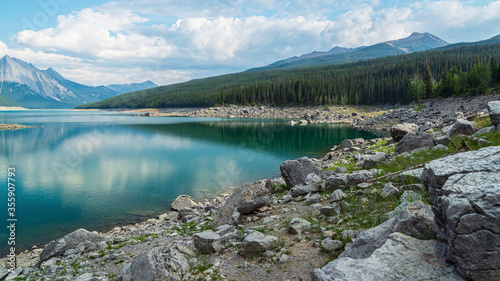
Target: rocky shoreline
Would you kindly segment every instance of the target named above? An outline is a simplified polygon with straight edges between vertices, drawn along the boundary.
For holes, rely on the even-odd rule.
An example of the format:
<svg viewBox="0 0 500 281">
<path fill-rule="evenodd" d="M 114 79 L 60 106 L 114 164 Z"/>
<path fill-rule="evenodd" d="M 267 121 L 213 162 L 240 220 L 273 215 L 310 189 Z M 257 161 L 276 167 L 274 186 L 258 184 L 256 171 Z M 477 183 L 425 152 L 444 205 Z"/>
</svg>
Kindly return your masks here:
<svg viewBox="0 0 500 281">
<path fill-rule="evenodd" d="M 391 138 L 345 140 L 320 159 L 301 158 L 284 162 L 280 167 L 282 176 L 245 185 L 209 200 L 198 202 L 188 196 L 181 196 L 172 203 L 173 211 L 137 224 L 117 227 L 105 233 L 100 233 L 79 229 L 41 248 L 19 253 L 16 267 L 11 274 L 6 266 L 0 269 L 0 281 L 19 277 L 25 280 L 332 280 L 498 280 L 500 276 L 500 234 L 500 210 L 497 204 L 500 194 L 500 102 L 487 103 L 499 99 L 498 95 L 478 97 L 453 103 L 449 108 L 436 109 L 451 99 L 428 101 L 423 104 L 373 115 L 380 129 L 391 126 Z M 361 126 L 374 126 L 366 117 L 351 123 Z M 394 124 L 414 120 L 419 124 Z M 429 122 L 426 116 L 434 116 Z M 421 119 L 414 119 L 416 113 Z"/>
<path fill-rule="evenodd" d="M 35 128 L 36 126 L 27 125 L 11 124 L 0 124 L 0 130 L 15 130 L 27 128 Z"/>
</svg>

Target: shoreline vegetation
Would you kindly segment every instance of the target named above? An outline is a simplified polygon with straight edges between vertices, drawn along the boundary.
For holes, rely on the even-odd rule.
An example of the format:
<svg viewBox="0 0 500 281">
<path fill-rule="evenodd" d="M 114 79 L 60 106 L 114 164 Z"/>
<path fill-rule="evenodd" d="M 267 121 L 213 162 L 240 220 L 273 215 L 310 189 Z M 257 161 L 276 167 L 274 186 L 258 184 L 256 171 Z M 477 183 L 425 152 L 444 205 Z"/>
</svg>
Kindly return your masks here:
<svg viewBox="0 0 500 281">
<path fill-rule="evenodd" d="M 500 145 L 500 130 L 491 125 L 488 102 L 500 100 L 500 93 L 467 98 L 455 97 L 426 100 L 406 106 L 333 106 L 280 108 L 261 106 L 223 106 L 199 109 L 187 112 L 164 112 L 160 109 L 127 110 L 141 117 L 179 116 L 186 117 L 261 118 L 290 119 L 290 124 L 329 123 L 346 123 L 356 128 L 374 131 L 388 131 L 396 125 L 408 123 L 400 140 L 391 129 L 391 137 L 368 140 L 346 140 L 319 159 L 295 160 L 307 170 L 305 162 L 314 164 L 315 178 L 305 178 L 297 185 L 290 182 L 295 177 L 286 173 L 282 163 L 282 177 L 262 180 L 236 188 L 226 188 L 220 195 L 197 202 L 193 199 L 183 200 L 183 206 L 154 218 L 128 225 L 117 226 L 102 233 L 78 230 L 64 237 L 64 248 L 56 240 L 41 248 L 35 247 L 18 254 L 18 276 L 26 278 L 21 280 L 49 280 L 57 277 L 61 280 L 72 280 L 77 277 L 100 278 L 94 280 L 133 280 L 133 276 L 141 276 L 140 268 L 134 268 L 134 262 L 159 255 L 176 264 L 160 264 L 142 270 L 152 272 L 153 280 L 164 280 L 158 274 L 171 274 L 175 280 L 254 280 L 258 278 L 265 280 L 308 280 L 313 272 L 313 280 L 323 280 L 317 270 L 335 260 L 356 243 L 356 239 L 362 233 L 398 216 L 410 203 L 421 200 L 429 205 L 429 197 L 422 181 L 422 167 L 437 159 L 442 159 L 462 152 Z M 431 138 L 432 145 L 425 145 L 427 140 L 416 140 L 416 151 L 412 145 L 402 150 L 403 136 L 411 133 Z M 459 122 L 470 122 L 473 131 L 452 133 Z M 255 238 L 258 250 L 252 250 L 246 244 L 250 237 Z M 438 232 L 430 231 L 424 240 L 435 239 Z M 229 217 L 223 217 L 229 203 L 233 204 Z M 242 202 L 232 202 L 238 196 L 247 198 Z M 462 278 L 454 270 L 449 269 L 447 273 Z M 261 195 L 267 196 L 266 202 L 260 202 Z M 234 218 L 233 209 L 238 211 L 238 217 Z"/>
</svg>

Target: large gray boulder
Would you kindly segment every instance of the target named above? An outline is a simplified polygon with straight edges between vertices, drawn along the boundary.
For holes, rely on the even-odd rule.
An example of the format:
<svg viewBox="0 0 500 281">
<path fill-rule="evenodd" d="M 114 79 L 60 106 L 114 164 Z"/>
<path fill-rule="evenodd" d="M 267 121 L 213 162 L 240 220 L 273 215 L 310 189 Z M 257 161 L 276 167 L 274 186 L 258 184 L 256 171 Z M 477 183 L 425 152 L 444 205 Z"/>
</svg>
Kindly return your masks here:
<svg viewBox="0 0 500 281">
<path fill-rule="evenodd" d="M 196 200 L 195 200 L 191 197 L 187 195 L 180 195 L 173 201 L 171 205 L 171 209 L 175 211 L 178 211 L 182 209 L 192 208 L 198 206 L 198 204 Z"/>
<path fill-rule="evenodd" d="M 288 160 L 280 165 L 281 174 L 287 185 L 289 189 L 297 185 L 306 185 L 306 179 L 308 175 L 312 173 L 315 174 L 319 174 L 321 170 L 319 168 L 313 161 L 306 157 L 301 158 L 296 160 Z"/>
<path fill-rule="evenodd" d="M 369 171 L 365 170 L 359 170 L 361 171 L 356 171 L 351 174 L 348 174 L 346 178 L 347 179 L 347 183 L 350 187 L 351 186 L 368 181 L 368 180 L 373 179 L 373 173 Z"/>
<path fill-rule="evenodd" d="M 215 233 L 214 232 L 210 230 L 206 230 L 206 231 L 199 233 L 194 234 L 193 237 L 193 243 L 196 249 L 202 254 L 209 254 L 215 252 L 220 252 L 221 248 L 220 242 L 220 238 L 219 234 Z"/>
<path fill-rule="evenodd" d="M 476 280 L 500 280 L 500 209 L 499 205 L 500 199 L 500 146 L 483 148 L 477 151 L 462 153 L 433 161 L 425 166 L 423 174 L 423 181 L 429 193 L 429 201 L 432 205 L 432 209 L 437 223 L 447 240 L 452 252 L 451 258 L 457 263 L 459 270 L 464 276 Z"/>
<path fill-rule="evenodd" d="M 426 132 L 413 132 L 406 135 L 400 140 L 396 146 L 395 150 L 396 154 L 400 154 L 421 148 L 432 148 L 434 145 L 434 137 L 430 134 Z"/>
<path fill-rule="evenodd" d="M 432 212 L 431 207 L 420 200 L 417 200 L 410 204 L 404 203 L 405 205 L 398 209 L 402 210 L 396 216 L 376 227 L 363 231 L 353 243 L 351 247 L 343 253 L 342 253 L 340 257 L 347 257 L 356 259 L 369 257 L 372 253 L 382 245 L 383 245 L 391 233 L 398 232 L 411 236 L 418 239 L 429 239 L 434 237 L 438 229 L 436 224 L 434 221 L 434 216 Z"/>
<path fill-rule="evenodd" d="M 450 130 L 449 135 L 453 136 L 454 135 L 471 135 L 475 132 L 475 128 L 474 123 L 464 119 L 458 119 Z"/>
<path fill-rule="evenodd" d="M 277 246 L 278 242 L 278 238 L 270 235 L 266 235 L 260 232 L 255 231 L 250 234 L 246 236 L 242 243 L 241 248 L 241 253 L 243 257 L 255 256 L 259 254 L 273 249 Z"/>
<path fill-rule="evenodd" d="M 398 124 L 390 128 L 390 133 L 393 140 L 397 142 L 401 140 L 405 135 L 414 131 L 417 126 L 416 124 L 412 123 L 401 123 L 403 124 Z"/>
<path fill-rule="evenodd" d="M 170 247 L 165 249 L 155 248 L 147 252 L 141 254 L 133 259 L 131 263 L 125 265 L 118 276 L 119 280 L 126 281 L 133 281 L 138 280 L 145 281 L 168 280 L 168 281 L 181 280 L 185 274 L 189 271 L 190 267 L 185 257 L 174 248 Z"/>
<path fill-rule="evenodd" d="M 290 190 L 291 192 L 291 196 L 294 197 L 295 197 L 307 194 L 311 192 L 316 192 L 320 191 L 320 186 L 318 185 L 296 185 Z"/>
<path fill-rule="evenodd" d="M 269 206 L 271 205 L 270 198 L 269 196 L 263 196 L 244 203 L 239 206 L 238 205 L 237 211 L 242 215 L 248 214 L 256 211 L 265 206 Z"/>
<path fill-rule="evenodd" d="M 307 230 L 311 228 L 311 223 L 308 221 L 304 219 L 298 218 L 293 218 L 290 222 L 290 224 L 288 228 L 288 232 L 292 234 L 299 234 L 303 232 L 301 231 Z"/>
<path fill-rule="evenodd" d="M 219 211 L 215 217 L 213 223 L 215 228 L 225 224 L 232 224 L 231 217 L 236 210 L 237 207 L 244 203 L 263 196 L 271 194 L 270 192 L 263 184 L 246 184 L 236 189 L 226 201 L 223 207 Z"/>
<path fill-rule="evenodd" d="M 347 175 L 345 174 L 341 174 L 339 175 L 334 175 L 327 178 L 325 182 L 324 189 L 327 190 L 346 189 L 348 188 L 347 181 Z"/>
<path fill-rule="evenodd" d="M 500 101 L 492 101 L 488 103 L 488 106 L 490 118 L 492 125 L 496 126 L 497 128 L 500 124 Z"/>
<path fill-rule="evenodd" d="M 62 238 L 55 240 L 51 241 L 44 249 L 40 254 L 39 263 L 38 261 L 37 266 L 39 266 L 44 262 L 54 257 L 62 256 L 66 251 L 71 250 L 76 253 L 83 253 L 100 249 L 99 248 L 99 243 L 106 242 L 108 238 L 102 235 L 91 232 L 84 229 L 79 229 L 66 235 Z"/>
<path fill-rule="evenodd" d="M 454 281 L 460 281 L 465 280 L 457 272 L 454 266 L 450 266 L 447 262 L 448 254 L 448 248 L 446 244 L 435 240 L 419 240 L 409 236 L 399 233 L 392 233 L 381 247 L 365 258 L 358 259 L 354 259 L 346 257 L 336 259 L 320 269 L 315 270 L 312 274 L 311 281 L 357 280 L 355 281 L 382 280 L 404 280 L 408 281 L 427 280 Z"/>
<path fill-rule="evenodd" d="M 370 156 L 366 159 L 363 162 L 363 168 L 366 169 L 370 169 L 380 164 L 385 164 L 389 162 L 390 157 L 391 156 L 387 154 L 382 152 L 376 152 L 375 154 Z"/>
</svg>

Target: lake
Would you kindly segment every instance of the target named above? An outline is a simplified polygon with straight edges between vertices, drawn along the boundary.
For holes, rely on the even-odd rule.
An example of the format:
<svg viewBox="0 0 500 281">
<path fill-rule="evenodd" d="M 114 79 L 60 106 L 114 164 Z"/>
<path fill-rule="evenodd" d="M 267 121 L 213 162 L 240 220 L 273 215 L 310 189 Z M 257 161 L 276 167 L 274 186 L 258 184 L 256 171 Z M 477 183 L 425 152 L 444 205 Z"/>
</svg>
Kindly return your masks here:
<svg viewBox="0 0 500 281">
<path fill-rule="evenodd" d="M 14 111 L 0 112 L 0 123 L 15 123 L 38 127 L 11 131 L 0 131 L 0 177 L 2 190 L 0 194 L 7 210 L 7 172 L 9 167 L 15 167 L 16 199 L 16 247 L 18 251 L 59 238 L 76 229 L 103 230 L 118 225 L 143 220 L 168 211 L 171 203 L 178 195 L 185 194 L 201 199 L 216 195 L 231 186 L 239 186 L 245 183 L 280 175 L 279 165 L 286 160 L 304 156 L 319 157 L 346 138 L 375 138 L 372 133 L 353 129 L 342 125 L 323 124 L 302 126 L 290 126 L 285 121 L 273 120 L 246 120 L 213 118 L 155 117 L 134 117 L 132 113 L 85 111 L 40 110 L 36 111 Z M 4 225 L 1 232 L 0 255 L 5 256 L 8 248 L 7 241 L 9 233 Z"/>
</svg>

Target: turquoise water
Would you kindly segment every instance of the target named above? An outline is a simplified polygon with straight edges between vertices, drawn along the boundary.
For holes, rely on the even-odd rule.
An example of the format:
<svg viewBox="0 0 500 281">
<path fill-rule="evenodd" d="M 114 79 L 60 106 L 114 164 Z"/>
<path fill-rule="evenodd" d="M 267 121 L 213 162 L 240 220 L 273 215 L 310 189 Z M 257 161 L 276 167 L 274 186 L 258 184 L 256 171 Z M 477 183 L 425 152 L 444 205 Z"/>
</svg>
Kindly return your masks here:
<svg viewBox="0 0 500 281">
<path fill-rule="evenodd" d="M 38 126 L 33 128 L 11 131 L 0 131 L 0 197 L 5 204 L 5 215 L 7 215 L 7 171 L 9 167 L 16 167 L 16 245 L 17 251 L 58 238 L 80 227 L 90 230 L 101 230 L 114 226 L 144 219 L 168 211 L 172 201 L 180 194 L 187 194 L 200 199 L 216 194 L 225 188 L 280 175 L 279 166 L 283 161 L 303 156 L 318 157 L 346 138 L 372 138 L 377 136 L 370 133 L 339 125 L 325 125 L 291 126 L 282 121 L 262 120 L 234 120 L 214 118 L 190 118 L 134 117 L 131 113 L 55 111 L 16 111 L 12 112 L 0 112 L 0 123 L 14 123 Z M 4 226 L 1 233 L 0 254 L 5 255 L 8 248 L 7 239 L 9 234 Z"/>
</svg>

